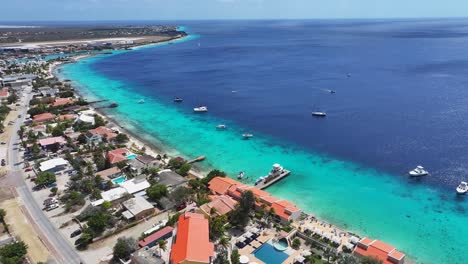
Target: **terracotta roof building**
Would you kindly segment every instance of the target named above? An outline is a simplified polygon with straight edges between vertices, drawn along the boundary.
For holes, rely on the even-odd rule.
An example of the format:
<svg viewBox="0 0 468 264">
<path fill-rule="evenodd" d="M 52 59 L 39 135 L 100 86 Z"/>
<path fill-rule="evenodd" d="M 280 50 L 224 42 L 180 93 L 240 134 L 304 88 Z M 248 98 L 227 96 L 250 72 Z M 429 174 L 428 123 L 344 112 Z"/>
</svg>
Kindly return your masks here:
<svg viewBox="0 0 468 264">
<path fill-rule="evenodd" d="M 76 115 L 70 114 L 65 114 L 63 115 L 59 115 L 58 118 L 59 121 L 70 120 L 74 120 L 78 117 Z"/>
<path fill-rule="evenodd" d="M 172 264 L 193 263 L 211 263 L 214 256 L 214 244 L 209 241 L 209 224 L 207 219 L 202 214 L 186 213 L 180 216 L 178 221 L 176 239 L 172 247 L 170 255 L 170 260 Z"/>
<path fill-rule="evenodd" d="M 111 140 L 118 136 L 117 135 L 117 134 L 111 130 L 111 129 L 104 126 L 101 126 L 94 129 L 89 130 L 89 133 L 94 134 L 96 134 L 106 138 L 109 140 Z"/>
<path fill-rule="evenodd" d="M 107 152 L 107 158 L 111 164 L 114 164 L 122 161 L 126 161 L 127 160 L 127 156 L 131 154 L 131 153 L 128 149 L 124 148 L 117 148 L 119 149 L 112 150 Z"/>
<path fill-rule="evenodd" d="M 9 95 L 9 93 L 8 88 L 4 88 L 0 90 L 0 98 L 1 98 L 3 99 L 8 97 Z"/>
<path fill-rule="evenodd" d="M 231 197 L 223 195 L 220 196 L 216 195 L 212 195 L 214 196 L 210 196 L 210 198 L 211 202 L 204 204 L 200 206 L 200 212 L 209 217 L 213 216 L 217 216 L 224 215 L 232 211 L 238 203 L 238 202 L 231 198 Z"/>
<path fill-rule="evenodd" d="M 33 122 L 44 122 L 52 120 L 55 118 L 55 115 L 50 113 L 42 113 L 44 114 L 39 114 L 34 116 L 33 118 Z"/>
<path fill-rule="evenodd" d="M 56 98 L 54 102 L 50 105 L 54 107 L 67 105 L 75 103 L 73 102 L 74 101 L 68 98 Z"/>
<path fill-rule="evenodd" d="M 396 248 L 383 242 L 378 240 L 374 240 L 367 238 L 362 238 L 358 243 L 354 251 L 355 254 L 362 256 L 370 257 L 375 258 L 383 262 L 383 264 L 403 264 L 405 259 L 405 254 L 396 250 Z"/>
<path fill-rule="evenodd" d="M 142 247 L 151 247 L 155 246 L 158 241 L 166 239 L 172 236 L 174 228 L 170 226 L 167 226 L 145 238 L 144 239 L 139 241 L 139 246 Z"/>
<path fill-rule="evenodd" d="M 105 181 L 112 180 L 110 179 L 116 178 L 123 175 L 123 174 L 119 168 L 117 167 L 111 167 L 111 168 L 97 172 L 96 175 L 98 175 Z"/>
</svg>

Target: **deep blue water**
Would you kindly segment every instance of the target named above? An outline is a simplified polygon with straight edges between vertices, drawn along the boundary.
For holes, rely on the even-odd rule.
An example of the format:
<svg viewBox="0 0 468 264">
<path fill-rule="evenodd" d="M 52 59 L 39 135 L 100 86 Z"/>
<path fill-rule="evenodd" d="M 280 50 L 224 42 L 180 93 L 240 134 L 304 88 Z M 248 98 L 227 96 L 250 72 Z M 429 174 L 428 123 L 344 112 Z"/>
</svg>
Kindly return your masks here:
<svg viewBox="0 0 468 264">
<path fill-rule="evenodd" d="M 183 97 L 185 101 L 181 106 L 188 112 L 197 104 L 207 104 L 212 115 L 234 121 L 251 131 L 263 132 L 311 150 L 354 161 L 404 177 L 406 172 L 420 163 L 429 169 L 432 175 L 416 182 L 453 189 L 467 174 L 468 109 L 466 105 L 468 97 L 468 20 L 427 20 L 383 21 L 239 21 L 217 22 L 186 22 L 187 31 L 202 36 L 199 40 L 147 50 L 136 55 L 128 53 L 95 63 L 92 67 L 99 72 L 114 79 L 139 85 L 141 93 L 169 102 L 175 96 Z M 310 112 L 317 109 L 324 110 L 329 115 L 323 119 L 312 118 Z M 327 93 L 327 89 L 336 90 L 336 94 Z"/>
</svg>

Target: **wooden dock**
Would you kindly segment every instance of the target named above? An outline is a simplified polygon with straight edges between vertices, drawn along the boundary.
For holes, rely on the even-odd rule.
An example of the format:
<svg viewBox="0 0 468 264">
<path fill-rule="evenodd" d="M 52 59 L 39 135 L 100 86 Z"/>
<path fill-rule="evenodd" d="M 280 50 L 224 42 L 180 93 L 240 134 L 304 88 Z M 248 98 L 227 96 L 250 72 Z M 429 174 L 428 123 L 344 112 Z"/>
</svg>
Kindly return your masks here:
<svg viewBox="0 0 468 264">
<path fill-rule="evenodd" d="M 190 164 L 197 162 L 202 161 L 207 157 L 204 156 L 200 156 L 196 158 L 188 161 L 187 163 Z"/>
<path fill-rule="evenodd" d="M 277 177 L 265 183 L 264 181 L 260 182 L 254 186 L 262 190 L 267 188 L 273 184 L 288 176 L 290 173 L 290 171 L 288 170 L 283 170 L 283 172 Z"/>
</svg>

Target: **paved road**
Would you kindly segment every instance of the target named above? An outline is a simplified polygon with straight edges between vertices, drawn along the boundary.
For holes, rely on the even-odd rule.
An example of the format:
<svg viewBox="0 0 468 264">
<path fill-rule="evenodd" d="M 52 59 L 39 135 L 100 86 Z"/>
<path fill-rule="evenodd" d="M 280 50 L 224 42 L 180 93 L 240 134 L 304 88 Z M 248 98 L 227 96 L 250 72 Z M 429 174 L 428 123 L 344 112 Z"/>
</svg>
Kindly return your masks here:
<svg viewBox="0 0 468 264">
<path fill-rule="evenodd" d="M 18 114 L 23 117 L 17 119 L 14 125 L 14 129 L 8 145 L 8 163 L 11 169 L 10 176 L 16 185 L 17 191 L 25 206 L 36 225 L 40 228 L 42 232 L 46 237 L 49 243 L 45 243 L 52 245 L 54 252 L 52 252 L 57 258 L 57 262 L 64 263 L 78 264 L 83 262 L 78 254 L 75 250 L 53 225 L 49 220 L 42 210 L 39 204 L 40 201 L 35 201 L 35 199 L 32 195 L 31 191 L 24 181 L 24 177 L 22 169 L 22 163 L 20 164 L 18 145 L 14 145 L 19 142 L 19 137 L 16 131 L 18 131 L 22 123 L 23 125 L 24 118 L 27 113 L 26 107 L 22 107 Z M 31 89 L 27 89 L 25 97 L 22 100 L 21 104 L 28 105 L 32 96 Z"/>
</svg>

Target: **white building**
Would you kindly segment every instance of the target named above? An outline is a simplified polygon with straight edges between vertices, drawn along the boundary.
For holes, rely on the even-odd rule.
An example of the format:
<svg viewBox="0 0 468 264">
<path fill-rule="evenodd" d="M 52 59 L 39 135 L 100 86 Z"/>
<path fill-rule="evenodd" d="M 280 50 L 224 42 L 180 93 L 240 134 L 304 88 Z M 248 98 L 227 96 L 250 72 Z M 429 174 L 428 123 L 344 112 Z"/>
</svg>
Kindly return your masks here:
<svg viewBox="0 0 468 264">
<path fill-rule="evenodd" d="M 44 172 L 45 171 L 57 171 L 63 169 L 64 169 L 69 165 L 68 161 L 62 158 L 57 158 L 53 159 L 40 163 L 40 171 Z"/>
</svg>

